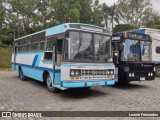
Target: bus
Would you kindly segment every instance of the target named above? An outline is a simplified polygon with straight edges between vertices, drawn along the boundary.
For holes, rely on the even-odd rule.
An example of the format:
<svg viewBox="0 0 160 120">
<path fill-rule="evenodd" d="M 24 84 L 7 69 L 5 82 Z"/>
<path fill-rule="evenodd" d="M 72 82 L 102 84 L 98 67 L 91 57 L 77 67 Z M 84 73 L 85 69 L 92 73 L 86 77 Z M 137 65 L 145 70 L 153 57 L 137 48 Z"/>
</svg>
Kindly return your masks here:
<svg viewBox="0 0 160 120">
<path fill-rule="evenodd" d="M 152 61 L 152 53 L 151 55 L 152 50 L 151 47 L 152 41 L 150 36 L 145 34 L 139 33 L 132 31 L 126 31 L 124 32 L 114 33 L 112 37 L 113 53 L 113 60 L 117 69 L 118 69 L 118 77 L 116 80 L 117 83 L 128 83 L 132 81 L 136 81 L 153 80 L 155 79 L 155 65 Z"/>
<path fill-rule="evenodd" d="M 111 46 L 111 33 L 107 30 L 101 27 L 93 25 L 78 23 L 66 23 L 64 24 L 58 25 L 36 33 L 32 34 L 16 39 L 15 39 L 13 48 L 12 59 L 12 69 L 18 72 L 21 79 L 24 80 L 28 77 L 42 82 L 46 82 L 47 89 L 51 92 L 55 92 L 59 90 L 64 90 L 68 88 L 89 88 L 93 86 L 98 86 L 115 85 L 115 66 L 112 59 Z"/>
<path fill-rule="evenodd" d="M 156 72 L 156 76 L 160 77 L 160 29 L 156 29 L 146 28 L 141 28 L 138 30 L 136 30 L 136 32 L 144 34 L 147 34 L 151 36 L 152 38 L 152 60 L 155 64 L 156 69 L 155 74 Z"/>
</svg>

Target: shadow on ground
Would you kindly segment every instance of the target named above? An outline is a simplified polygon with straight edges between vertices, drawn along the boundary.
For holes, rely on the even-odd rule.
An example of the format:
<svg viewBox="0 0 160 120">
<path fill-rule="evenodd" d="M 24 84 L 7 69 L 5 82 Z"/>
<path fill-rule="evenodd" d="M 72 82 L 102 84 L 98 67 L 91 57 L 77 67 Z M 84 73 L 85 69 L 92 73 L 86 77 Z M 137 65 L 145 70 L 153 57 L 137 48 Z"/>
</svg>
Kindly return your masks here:
<svg viewBox="0 0 160 120">
<path fill-rule="evenodd" d="M 61 91 L 61 92 L 60 96 L 66 98 L 68 98 L 73 99 L 71 98 L 75 99 L 75 98 L 79 99 L 83 98 L 82 99 L 84 98 L 97 97 L 108 95 L 108 93 L 106 93 L 100 90 L 96 90 L 94 87 L 89 89 L 83 88 L 78 88 L 68 89 L 64 91 Z"/>
<path fill-rule="evenodd" d="M 76 88 L 68 89 L 61 91 L 63 90 L 60 90 L 56 93 L 52 93 L 50 94 L 55 94 L 61 97 L 67 98 L 70 99 L 74 98 L 72 99 L 78 98 L 78 99 L 82 98 L 91 97 L 97 97 L 105 95 L 107 95 L 110 93 L 106 93 L 100 90 L 94 89 L 97 87 L 94 87 L 90 88 Z M 49 92 L 46 87 L 46 86 L 45 82 L 41 82 L 30 78 L 26 78 L 24 82 L 23 80 L 22 83 L 23 81 L 25 85 L 26 81 L 28 85 L 29 84 L 33 86 L 33 87 L 37 87 L 38 88 L 43 89 Z M 14 78 L 19 79 L 21 82 L 20 78 L 18 76 L 14 76 Z"/>
<path fill-rule="evenodd" d="M 145 85 L 139 84 L 135 83 L 137 84 L 134 83 L 130 83 L 126 84 L 122 83 L 117 83 L 114 85 L 109 87 L 115 88 L 122 89 L 126 90 L 124 89 L 147 89 L 150 87 Z"/>
</svg>

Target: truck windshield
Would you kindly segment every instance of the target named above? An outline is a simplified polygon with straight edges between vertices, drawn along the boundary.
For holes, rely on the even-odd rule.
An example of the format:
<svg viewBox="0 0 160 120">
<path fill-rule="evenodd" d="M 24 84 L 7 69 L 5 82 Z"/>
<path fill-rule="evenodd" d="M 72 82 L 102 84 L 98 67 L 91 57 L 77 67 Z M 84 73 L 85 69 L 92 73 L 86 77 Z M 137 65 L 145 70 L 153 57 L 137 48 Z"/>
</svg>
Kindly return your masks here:
<svg viewBox="0 0 160 120">
<path fill-rule="evenodd" d="M 123 44 L 123 50 L 121 56 L 121 60 L 124 61 L 140 61 L 140 57 L 142 61 L 151 61 L 151 55 L 150 57 L 151 53 L 150 49 L 151 45 L 151 42 L 146 41 L 142 41 L 136 40 L 128 39 L 124 41 Z"/>
<path fill-rule="evenodd" d="M 69 32 L 69 36 L 68 43 L 65 48 L 67 48 L 66 53 L 67 55 L 65 56 L 66 60 L 67 61 L 84 62 L 106 62 L 111 58 L 110 51 L 110 47 L 111 37 L 109 36 L 101 35 L 92 33 L 80 32 Z"/>
</svg>

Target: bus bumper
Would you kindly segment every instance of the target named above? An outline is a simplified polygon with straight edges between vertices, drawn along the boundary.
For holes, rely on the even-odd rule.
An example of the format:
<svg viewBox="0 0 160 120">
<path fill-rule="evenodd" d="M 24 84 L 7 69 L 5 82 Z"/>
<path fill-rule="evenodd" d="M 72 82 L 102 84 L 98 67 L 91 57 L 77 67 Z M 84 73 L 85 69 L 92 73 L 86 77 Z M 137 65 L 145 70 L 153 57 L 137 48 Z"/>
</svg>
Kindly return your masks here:
<svg viewBox="0 0 160 120">
<path fill-rule="evenodd" d="M 111 80 L 113 79 L 109 80 L 95 80 L 91 81 L 93 80 L 87 81 L 73 81 L 75 82 L 71 81 L 73 82 L 67 81 L 63 81 L 61 82 L 61 86 L 65 88 L 75 88 L 86 87 L 99 86 L 114 85 L 115 84 L 115 80 Z"/>
</svg>

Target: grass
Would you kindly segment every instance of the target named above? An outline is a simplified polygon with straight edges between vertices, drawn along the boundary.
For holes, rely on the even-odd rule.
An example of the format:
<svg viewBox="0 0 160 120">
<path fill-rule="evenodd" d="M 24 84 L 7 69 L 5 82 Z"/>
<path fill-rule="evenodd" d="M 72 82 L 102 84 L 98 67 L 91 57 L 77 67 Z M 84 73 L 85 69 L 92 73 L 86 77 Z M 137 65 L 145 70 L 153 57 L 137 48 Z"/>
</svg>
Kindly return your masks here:
<svg viewBox="0 0 160 120">
<path fill-rule="evenodd" d="M 12 52 L 12 48 L 10 45 L 9 47 L 1 48 L 0 46 L 0 68 L 11 68 L 11 60 Z"/>
</svg>

